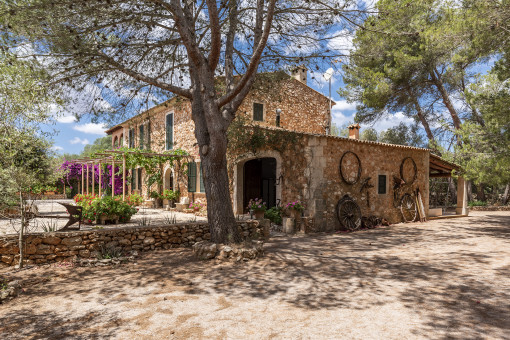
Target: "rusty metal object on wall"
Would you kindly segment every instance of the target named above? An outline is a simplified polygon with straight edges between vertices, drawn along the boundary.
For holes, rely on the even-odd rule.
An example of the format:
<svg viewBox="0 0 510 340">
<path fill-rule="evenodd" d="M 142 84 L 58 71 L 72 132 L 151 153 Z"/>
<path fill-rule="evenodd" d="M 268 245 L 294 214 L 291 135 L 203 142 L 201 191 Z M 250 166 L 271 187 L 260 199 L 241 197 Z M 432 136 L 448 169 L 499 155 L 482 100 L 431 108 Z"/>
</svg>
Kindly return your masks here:
<svg viewBox="0 0 510 340">
<path fill-rule="evenodd" d="M 361 210 L 359 206 L 352 198 L 347 195 L 345 195 L 337 204 L 336 210 L 338 219 L 342 226 L 350 230 L 358 230 L 361 226 Z"/>
<path fill-rule="evenodd" d="M 353 185 L 353 184 L 357 183 L 361 176 L 362 170 L 361 162 L 359 158 L 354 152 L 350 151 L 346 151 L 342 156 L 340 160 L 339 169 L 340 175 L 343 181 L 348 184 Z M 356 178 L 353 181 L 346 177 L 342 168 L 343 162 L 345 157 L 350 154 L 353 154 L 356 159 L 358 165 L 358 169 Z"/>
</svg>

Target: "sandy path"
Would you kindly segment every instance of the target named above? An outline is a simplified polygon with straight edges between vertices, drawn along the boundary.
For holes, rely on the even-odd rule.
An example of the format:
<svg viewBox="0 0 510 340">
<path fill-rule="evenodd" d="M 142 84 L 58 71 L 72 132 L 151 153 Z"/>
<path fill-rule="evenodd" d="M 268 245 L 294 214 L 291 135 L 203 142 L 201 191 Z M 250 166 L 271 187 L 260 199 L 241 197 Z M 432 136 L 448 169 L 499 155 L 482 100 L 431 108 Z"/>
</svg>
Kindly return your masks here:
<svg viewBox="0 0 510 340">
<path fill-rule="evenodd" d="M 336 339 L 510 339 L 510 212 L 474 212 L 472 217 L 403 225 L 361 232 L 275 238 L 267 246 L 267 254 L 262 260 L 238 264 L 197 261 L 191 258 L 189 249 L 175 249 L 145 255 L 135 263 L 115 268 L 63 268 L 49 267 L 25 270 L 14 275 L 25 280 L 27 287 L 24 295 L 0 307 L 0 339 L 79 338 L 150 339 L 241 339 Z"/>
</svg>

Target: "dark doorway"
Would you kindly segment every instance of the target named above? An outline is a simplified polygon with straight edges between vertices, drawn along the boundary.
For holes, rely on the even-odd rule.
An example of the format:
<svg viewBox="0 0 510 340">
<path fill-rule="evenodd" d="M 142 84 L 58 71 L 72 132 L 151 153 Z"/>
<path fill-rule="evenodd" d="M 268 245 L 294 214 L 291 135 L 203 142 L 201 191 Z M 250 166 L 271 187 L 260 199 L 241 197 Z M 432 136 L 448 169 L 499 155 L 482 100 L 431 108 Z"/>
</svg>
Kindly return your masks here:
<svg viewBox="0 0 510 340">
<path fill-rule="evenodd" d="M 244 164 L 244 189 L 243 204 L 245 212 L 249 202 L 251 199 L 262 198 L 268 208 L 276 206 L 276 158 L 261 158 L 248 161 Z"/>
</svg>

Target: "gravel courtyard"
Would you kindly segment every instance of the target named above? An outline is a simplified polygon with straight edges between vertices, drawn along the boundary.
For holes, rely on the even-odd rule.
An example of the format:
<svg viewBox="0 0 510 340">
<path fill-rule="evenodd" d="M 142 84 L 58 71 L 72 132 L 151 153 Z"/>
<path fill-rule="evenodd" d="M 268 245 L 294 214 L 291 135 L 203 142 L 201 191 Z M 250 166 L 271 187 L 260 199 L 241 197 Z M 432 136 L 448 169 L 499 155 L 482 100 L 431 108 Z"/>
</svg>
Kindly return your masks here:
<svg viewBox="0 0 510 340">
<path fill-rule="evenodd" d="M 190 249 L 175 249 L 144 254 L 137 262 L 117 267 L 75 268 L 48 266 L 16 272 L 12 269 L 1 269 L 0 274 L 22 279 L 26 292 L 0 307 L 0 339 L 74 339 L 97 338 L 140 339 L 369 339 L 510 339 L 510 212 L 473 212 L 470 217 L 401 225 L 353 233 L 320 234 L 303 236 L 276 236 L 266 246 L 266 254 L 261 260 L 242 263 L 227 263 L 193 260 Z"/>
</svg>

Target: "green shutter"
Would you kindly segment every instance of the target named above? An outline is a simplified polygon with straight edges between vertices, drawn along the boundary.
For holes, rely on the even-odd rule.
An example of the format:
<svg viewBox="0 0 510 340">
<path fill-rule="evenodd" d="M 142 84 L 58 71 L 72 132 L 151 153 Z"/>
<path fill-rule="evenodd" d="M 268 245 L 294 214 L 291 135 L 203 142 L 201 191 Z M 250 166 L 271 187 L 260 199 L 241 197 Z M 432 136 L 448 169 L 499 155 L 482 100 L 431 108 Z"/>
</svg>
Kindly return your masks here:
<svg viewBox="0 0 510 340">
<path fill-rule="evenodd" d="M 128 140 L 129 144 L 129 148 L 134 148 L 134 129 L 129 129 L 128 135 L 129 141 Z"/>
<path fill-rule="evenodd" d="M 166 115 L 166 149 L 169 150 L 173 149 L 173 113 Z"/>
<path fill-rule="evenodd" d="M 131 190 L 134 190 L 135 188 L 135 170 L 133 167 L 131 170 Z"/>
<path fill-rule="evenodd" d="M 138 185 L 137 189 L 140 190 L 140 194 L 141 194 L 142 186 L 142 168 L 138 168 L 138 172 L 137 177 L 138 181 Z"/>
<path fill-rule="evenodd" d="M 150 120 L 147 124 L 147 149 L 151 150 L 151 129 Z"/>
<path fill-rule="evenodd" d="M 145 126 L 141 125 L 139 127 L 139 148 L 142 149 L 144 148 L 144 127 Z"/>
<path fill-rule="evenodd" d="M 197 173 L 196 164 L 195 162 L 192 162 L 188 163 L 188 192 L 196 192 L 196 179 Z"/>
<path fill-rule="evenodd" d="M 253 106 L 253 120 L 256 121 L 263 121 L 263 104 L 258 103 L 254 103 Z"/>
<path fill-rule="evenodd" d="M 200 192 L 205 192 L 204 184 L 203 179 L 202 163 L 200 163 Z"/>
</svg>

